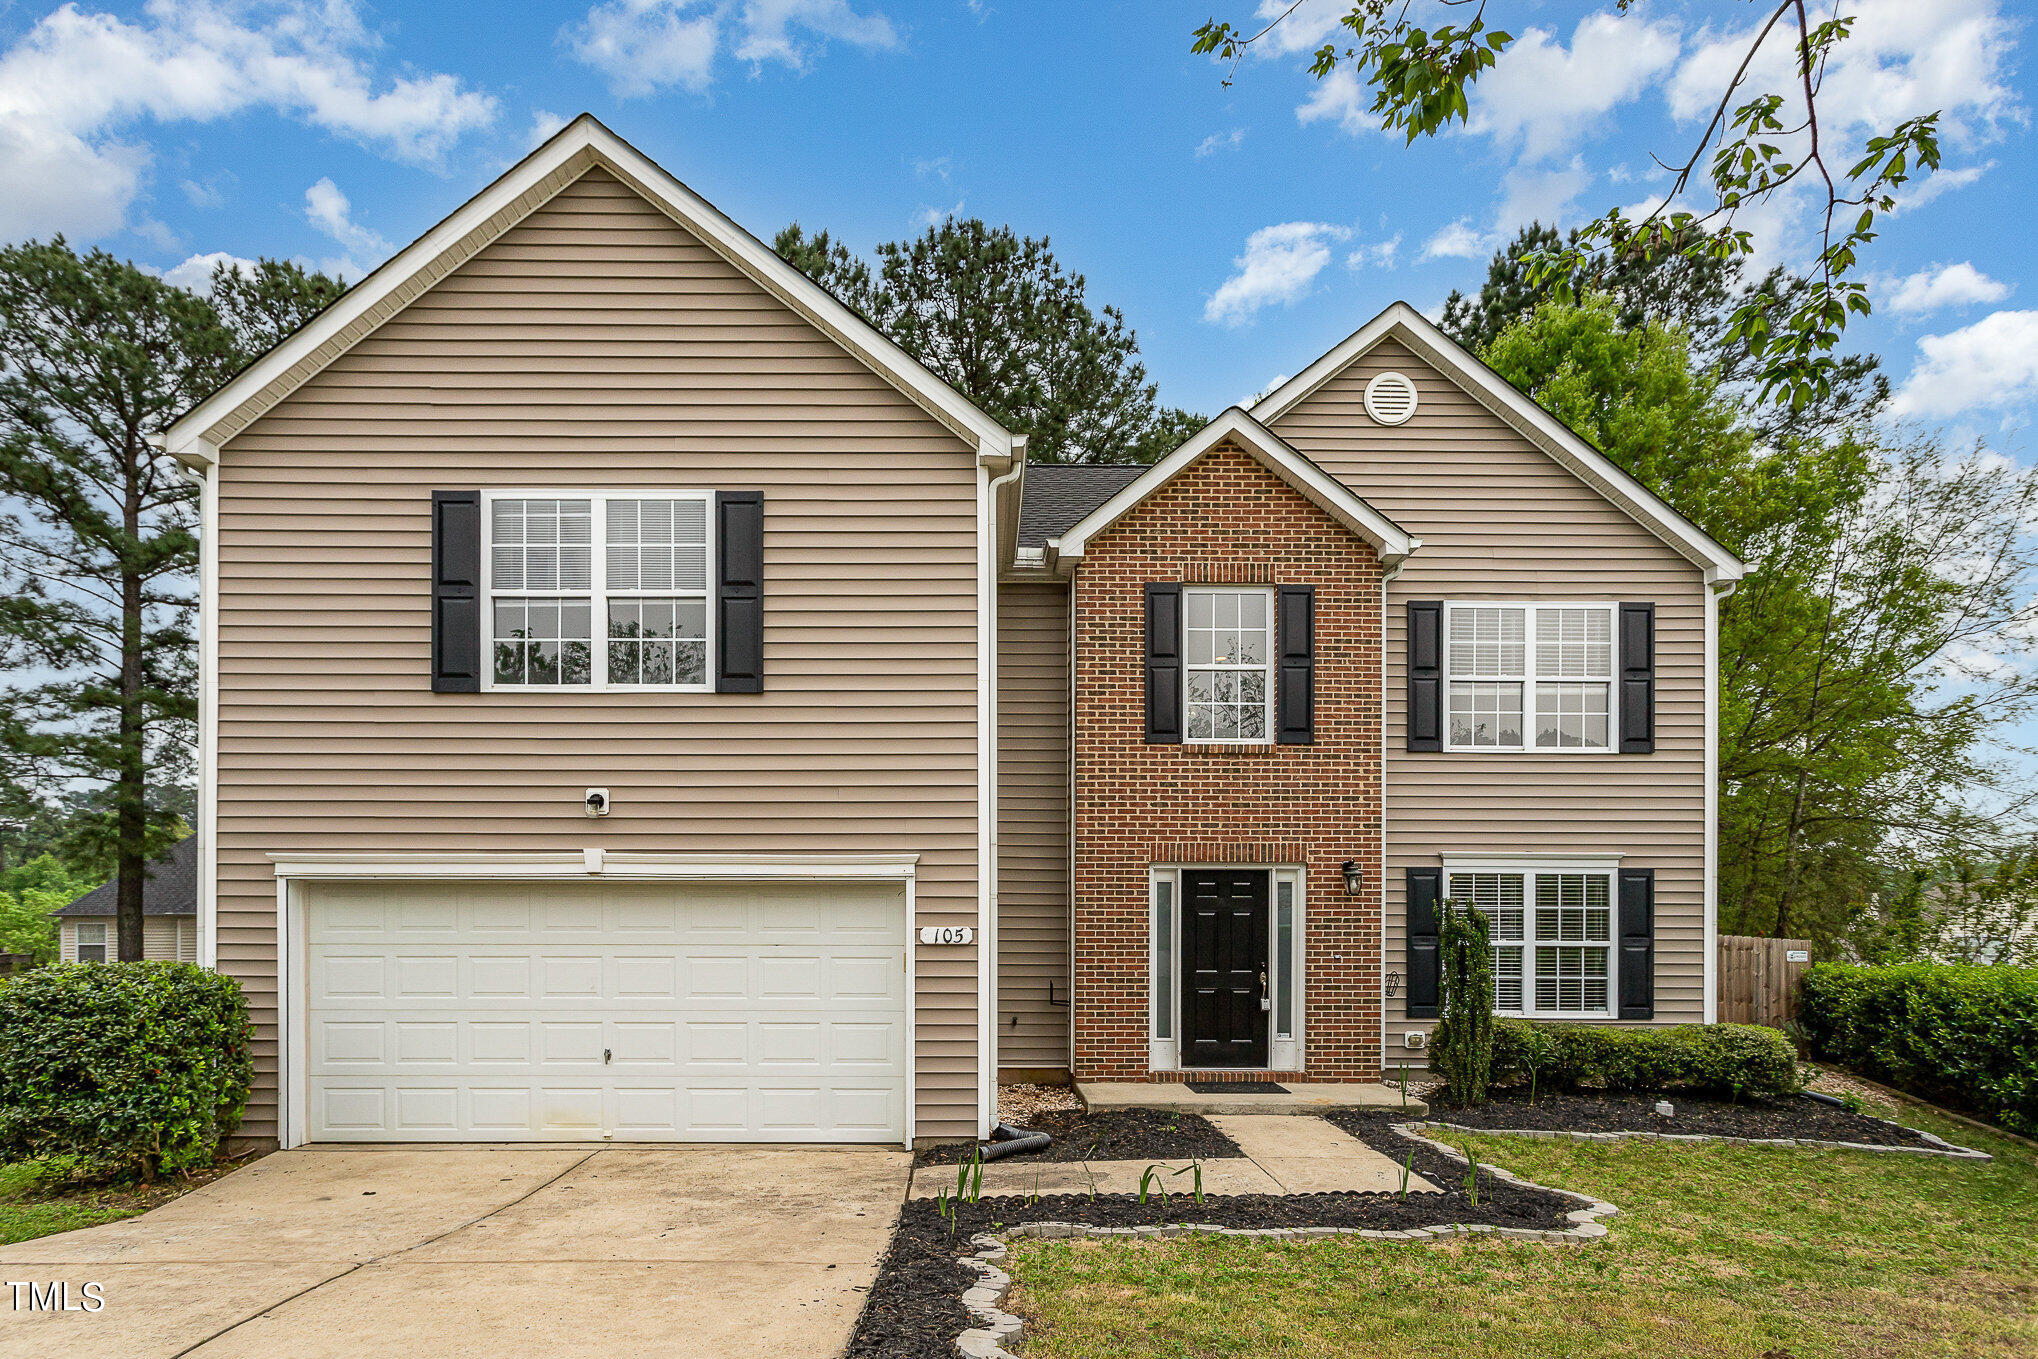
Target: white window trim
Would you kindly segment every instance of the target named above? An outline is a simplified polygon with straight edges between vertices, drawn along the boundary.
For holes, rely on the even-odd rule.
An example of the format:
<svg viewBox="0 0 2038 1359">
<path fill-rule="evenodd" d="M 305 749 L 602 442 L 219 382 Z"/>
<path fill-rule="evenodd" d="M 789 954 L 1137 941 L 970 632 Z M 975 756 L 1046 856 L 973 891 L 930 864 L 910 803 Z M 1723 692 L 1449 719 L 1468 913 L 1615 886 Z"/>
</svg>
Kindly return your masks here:
<svg viewBox="0 0 2038 1359">
<path fill-rule="evenodd" d="M 1292 1033 L 1283 1039 L 1274 1028 L 1277 1005 L 1268 1010 L 1268 1070 L 1301 1070 L 1306 1046 L 1307 1006 L 1307 932 L 1306 869 L 1300 864 L 1158 863 L 1149 868 L 1149 909 L 1147 930 L 1148 976 L 1149 1071 L 1232 1071 L 1240 1068 L 1192 1068 L 1181 1065 L 1182 995 L 1181 944 L 1182 908 L 1181 873 L 1199 870 L 1263 871 L 1269 874 L 1267 951 L 1270 988 L 1278 984 L 1278 888 L 1283 881 L 1292 884 L 1294 905 L 1292 952 L 1294 988 Z M 1158 977 L 1156 949 L 1157 919 L 1161 883 L 1170 883 L 1173 904 L 1170 937 L 1167 943 L 1173 958 L 1169 1019 L 1170 1039 L 1157 1038 L 1153 1025 Z"/>
<path fill-rule="evenodd" d="M 1618 753 L 1620 746 L 1619 686 L 1621 669 L 1619 601 L 1597 600 L 1518 599 L 1508 600 L 1465 599 L 1445 601 L 1442 625 L 1442 747 L 1446 753 L 1600 756 Z M 1608 744 L 1597 747 L 1540 746 L 1534 743 L 1537 677 L 1534 668 L 1535 612 L 1540 609 L 1574 609 L 1595 608 L 1610 614 L 1611 662 L 1607 684 L 1608 704 Z M 1521 680 L 1523 744 L 1503 746 L 1455 745 L 1451 740 L 1450 688 L 1457 681 L 1450 672 L 1451 614 L 1458 609 L 1520 608 L 1525 610 L 1524 673 Z M 1512 683 L 1509 679 L 1492 680 L 1466 676 L 1464 683 Z M 1552 679 L 1553 683 L 1594 683 L 1575 679 Z"/>
<path fill-rule="evenodd" d="M 1513 1018 L 1580 1021 L 1616 1019 L 1619 1005 L 1619 865 L 1622 855 L 1519 854 L 1501 857 L 1445 854 L 1443 858 L 1444 894 L 1449 900 L 1452 878 L 1459 874 L 1519 874 L 1523 879 L 1523 938 L 1518 942 L 1522 949 L 1523 1008 L 1516 1009 L 1495 1008 L 1495 1014 Z M 1535 938 L 1535 878 L 1539 874 L 1601 875 L 1608 880 L 1609 937 L 1605 945 L 1607 956 L 1607 1005 L 1601 1010 L 1542 1010 L 1535 1007 L 1535 950 L 1540 942 L 1559 947 L 1558 941 L 1540 941 Z M 1585 947 L 1601 947 L 1596 942 Z"/>
<path fill-rule="evenodd" d="M 81 951 L 84 947 L 98 947 L 104 950 L 110 950 L 113 942 L 108 925 L 97 921 L 80 921 L 73 924 L 72 953 L 71 962 L 83 962 Z M 89 942 L 83 936 L 87 929 L 97 930 L 98 938 Z M 107 954 L 103 952 L 98 961 L 106 961 Z"/>
<path fill-rule="evenodd" d="M 540 488 L 486 490 L 481 497 L 482 542 L 481 547 L 480 631 L 482 692 L 525 694 L 644 693 L 681 694 L 715 692 L 718 657 L 718 640 L 715 615 L 715 576 L 719 550 L 713 490 L 646 488 L 615 490 Z M 494 679 L 493 504 L 497 499 L 587 499 L 591 505 L 590 664 L 591 683 L 584 685 L 499 684 Z M 663 499 L 704 501 L 706 509 L 705 652 L 704 681 L 699 684 L 612 683 L 608 680 L 607 503 L 611 500 Z M 617 599 L 689 596 L 692 592 L 627 590 L 617 593 Z M 506 592 L 505 597 L 578 598 L 578 591 Z"/>
<path fill-rule="evenodd" d="M 1278 602 L 1274 588 L 1269 586 L 1206 584 L 1184 584 L 1182 591 L 1183 646 L 1181 692 L 1181 716 L 1184 744 L 1218 746 L 1263 746 L 1275 744 L 1278 626 Z M 1189 628 L 1189 595 L 1200 592 L 1208 594 L 1227 593 L 1260 593 L 1266 600 L 1267 657 L 1261 667 L 1241 666 L 1192 666 L 1188 659 L 1186 638 Z M 1246 673 L 1256 668 L 1264 673 L 1263 736 L 1256 738 L 1192 737 L 1188 735 L 1190 706 L 1189 680 L 1191 671 Z"/>
</svg>

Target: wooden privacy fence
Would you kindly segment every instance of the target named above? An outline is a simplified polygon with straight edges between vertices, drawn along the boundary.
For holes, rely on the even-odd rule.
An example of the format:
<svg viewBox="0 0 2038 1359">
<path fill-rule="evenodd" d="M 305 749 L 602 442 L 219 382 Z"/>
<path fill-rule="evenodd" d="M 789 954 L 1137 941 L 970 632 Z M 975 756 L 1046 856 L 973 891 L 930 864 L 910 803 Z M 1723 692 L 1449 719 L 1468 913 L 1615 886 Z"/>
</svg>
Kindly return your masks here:
<svg viewBox="0 0 2038 1359">
<path fill-rule="evenodd" d="M 1723 1022 L 1756 1024 L 1780 1028 L 1797 1013 L 1799 979 L 1809 964 L 1811 945 L 1809 940 L 1737 936 L 1718 937 L 1718 1019 Z"/>
</svg>

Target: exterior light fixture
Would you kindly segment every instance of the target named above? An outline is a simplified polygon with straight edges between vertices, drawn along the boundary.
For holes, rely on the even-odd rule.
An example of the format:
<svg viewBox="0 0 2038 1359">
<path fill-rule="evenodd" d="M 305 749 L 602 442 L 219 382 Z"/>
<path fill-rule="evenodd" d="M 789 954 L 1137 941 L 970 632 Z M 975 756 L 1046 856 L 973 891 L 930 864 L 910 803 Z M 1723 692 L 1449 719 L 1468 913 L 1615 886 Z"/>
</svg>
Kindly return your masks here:
<svg viewBox="0 0 2038 1359">
<path fill-rule="evenodd" d="M 1356 860 L 1346 860 L 1342 865 L 1341 870 L 1345 891 L 1348 896 L 1356 896 L 1362 894 L 1363 878 L 1362 872 Z"/>
</svg>

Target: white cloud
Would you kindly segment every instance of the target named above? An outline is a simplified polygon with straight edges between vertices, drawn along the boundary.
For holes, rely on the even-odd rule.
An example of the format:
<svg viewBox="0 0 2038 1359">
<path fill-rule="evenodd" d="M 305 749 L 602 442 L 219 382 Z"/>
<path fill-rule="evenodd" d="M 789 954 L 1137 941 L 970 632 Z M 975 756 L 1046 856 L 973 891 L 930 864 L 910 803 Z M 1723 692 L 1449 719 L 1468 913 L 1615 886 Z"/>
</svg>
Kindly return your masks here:
<svg viewBox="0 0 2038 1359">
<path fill-rule="evenodd" d="M 349 251 L 376 256 L 386 254 L 390 248 L 389 242 L 377 233 L 353 221 L 350 202 L 330 177 L 324 177 L 305 190 L 305 217 L 311 224 L 338 242 Z"/>
<path fill-rule="evenodd" d="M 1346 267 L 1355 270 L 1367 267 L 1390 269 L 1395 267 L 1399 248 L 1404 238 L 1402 233 L 1397 232 L 1394 236 L 1386 240 L 1358 246 L 1346 258 Z"/>
<path fill-rule="evenodd" d="M 1336 122 L 1342 130 L 1353 135 L 1380 130 L 1378 116 L 1369 112 L 1372 95 L 1362 87 L 1350 64 L 1342 64 L 1316 82 L 1309 96 L 1296 110 L 1297 121 L 1304 125 L 1327 120 Z"/>
<path fill-rule="evenodd" d="M 685 0 L 603 0 L 589 8 L 583 21 L 560 34 L 581 61 L 604 74 L 618 97 L 645 96 L 672 85 L 699 93 L 713 82 L 717 57 L 726 44 L 732 56 L 757 68 L 769 61 L 804 71 L 820 46 L 832 39 L 870 50 L 890 50 L 900 46 L 900 37 L 888 18 L 878 12 L 859 13 L 843 0 Z"/>
<path fill-rule="evenodd" d="M 946 182 L 950 179 L 953 167 L 951 156 L 944 156 L 916 158 L 910 163 L 916 176 L 922 178 L 934 177 Z"/>
<path fill-rule="evenodd" d="M 1547 170 L 1518 167 L 1503 176 L 1501 201 L 1496 209 L 1494 225 L 1495 234 L 1504 233 L 1531 222 L 1541 222 L 1555 226 L 1567 220 L 1576 199 L 1595 179 L 1594 174 L 1586 169 L 1582 157 L 1574 157 L 1569 165 L 1561 169 Z"/>
<path fill-rule="evenodd" d="M 448 74 L 424 73 L 377 82 L 373 54 L 381 41 L 364 27 L 350 0 L 269 0 L 265 3 L 231 3 L 227 0 L 152 0 L 138 21 L 65 4 L 39 20 L 0 56 L 0 180 L 10 187 L 0 205 L 0 239 L 65 231 L 89 239 L 119 230 L 144 186 L 152 154 L 136 130 L 144 123 L 206 122 L 258 109 L 293 118 L 401 160 L 433 163 L 465 133 L 493 123 L 496 101 Z"/>
<path fill-rule="evenodd" d="M 217 268 L 224 265 L 239 273 L 246 274 L 252 272 L 256 266 L 256 261 L 223 252 L 215 252 L 193 255 L 163 273 L 163 280 L 193 293 L 205 293 L 209 291 L 212 277 Z"/>
<path fill-rule="evenodd" d="M 1204 320 L 1232 325 L 1242 324 L 1261 308 L 1276 303 L 1291 304 L 1306 295 L 1315 278 L 1331 260 L 1331 243 L 1349 238 L 1350 229 L 1332 224 L 1300 221 L 1267 226 L 1251 233 L 1243 254 L 1234 260 L 1237 271 L 1207 299 Z"/>
<path fill-rule="evenodd" d="M 1491 137 L 1500 147 L 1518 149 L 1526 162 L 1558 155 L 1592 132 L 1612 109 L 1641 95 L 1677 57 L 1679 40 L 1672 25 L 1651 23 L 1636 15 L 1601 13 L 1588 16 L 1576 26 L 1568 50 L 1546 29 L 1528 28 L 1474 85 L 1466 131 Z"/>
<path fill-rule="evenodd" d="M 1222 150 L 1235 149 L 1241 144 L 1245 134 L 1245 129 L 1241 127 L 1232 129 L 1227 133 L 1213 133 L 1206 137 L 1195 149 L 1195 158 L 1202 159 Z"/>
<path fill-rule="evenodd" d="M 1998 0 L 1936 0 L 1929 5 L 1910 0 L 1849 0 L 1844 9 L 1856 19 L 1850 36 L 1839 45 L 1823 73 L 1819 91 L 1822 132 L 1828 137 L 1884 131 L 1904 119 L 1940 110 L 1942 133 L 1960 144 L 1988 138 L 2002 122 L 2019 120 L 2023 114 L 2006 79 L 2017 25 L 2001 13 Z M 1680 121 L 1709 117 L 1754 34 L 1751 29 L 1710 35 L 1694 49 L 1667 85 L 1671 111 Z M 1748 90 L 1791 94 L 1791 36 L 1774 32 L 1751 69 Z"/>
<path fill-rule="evenodd" d="M 937 227 L 950 218 L 960 216 L 965 207 L 966 199 L 959 199 L 951 208 L 941 208 L 924 204 L 917 209 L 910 220 L 913 230 L 924 231 Z"/>
<path fill-rule="evenodd" d="M 1467 219 L 1459 219 L 1436 232 L 1423 244 L 1420 259 L 1451 258 L 1478 259 L 1489 255 L 1498 243 L 1497 234 L 1479 232 Z"/>
<path fill-rule="evenodd" d="M 533 108 L 531 123 L 526 135 L 526 143 L 532 147 L 541 145 L 566 126 L 568 119 L 547 109 Z"/>
<path fill-rule="evenodd" d="M 1896 313 L 1915 315 L 1947 308 L 2002 301 L 2010 291 L 2009 286 L 1982 273 L 1968 261 L 1947 265 L 1934 265 L 1900 279 L 1877 280 L 1877 290 L 1888 292 L 1888 306 Z"/>
<path fill-rule="evenodd" d="M 1253 45 L 1250 51 L 1262 57 L 1277 57 L 1314 51 L 1341 31 L 1340 19 L 1354 8 L 1350 0 L 1262 0 L 1251 25 L 1241 25 L 1248 37 L 1276 20 L 1280 21 Z"/>
<path fill-rule="evenodd" d="M 1998 311 L 1973 324 L 1950 333 L 1921 337 L 1918 342 L 1921 357 L 1891 403 L 1896 414 L 1926 417 L 1955 415 L 1981 408 L 2003 407 L 2038 398 L 2038 311 Z"/>
<path fill-rule="evenodd" d="M 226 200 L 226 188 L 234 182 L 235 177 L 229 172 L 221 170 L 207 175 L 203 180 L 188 179 L 181 181 L 180 188 L 189 202 L 196 208 L 211 209 L 223 206 Z"/>
<path fill-rule="evenodd" d="M 1942 169 L 1919 181 L 1913 181 L 1902 188 L 1896 196 L 1897 200 L 1891 215 L 1917 209 L 1945 194 L 1969 187 L 1996 166 L 1996 161 L 1990 160 L 1983 163 L 1950 170 Z"/>
</svg>

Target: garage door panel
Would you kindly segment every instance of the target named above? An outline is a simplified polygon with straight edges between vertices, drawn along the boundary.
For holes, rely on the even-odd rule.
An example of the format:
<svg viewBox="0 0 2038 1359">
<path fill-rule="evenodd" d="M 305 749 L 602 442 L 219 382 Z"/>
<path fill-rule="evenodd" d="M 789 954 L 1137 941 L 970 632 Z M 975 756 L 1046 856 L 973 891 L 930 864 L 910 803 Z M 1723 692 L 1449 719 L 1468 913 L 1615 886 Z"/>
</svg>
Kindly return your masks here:
<svg viewBox="0 0 2038 1359">
<path fill-rule="evenodd" d="M 679 884 L 382 884 L 334 884 L 313 894 L 306 913 L 309 1110 L 314 1138 L 353 1140 L 672 1138 L 771 1140 L 892 1140 L 903 1136 L 908 1072 L 903 892 L 898 887 L 708 887 Z"/>
</svg>

